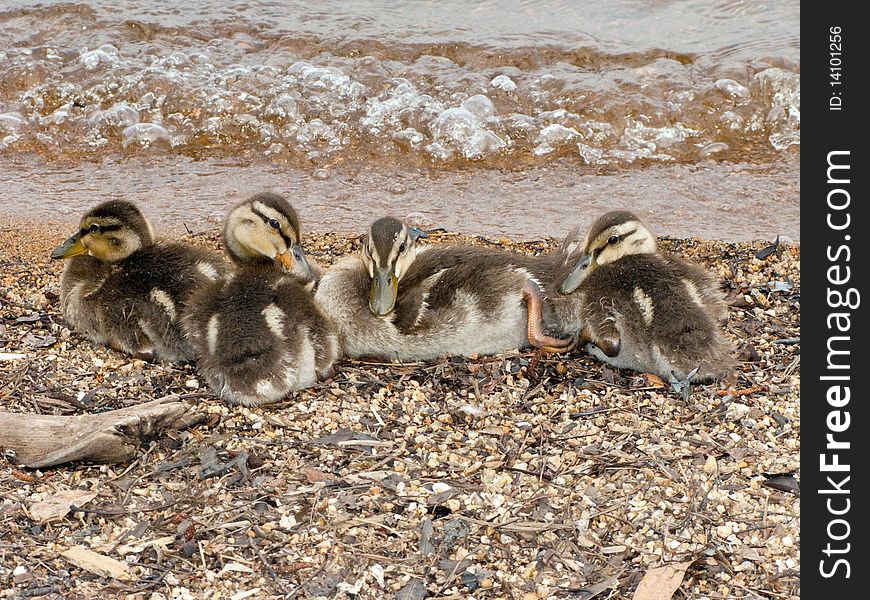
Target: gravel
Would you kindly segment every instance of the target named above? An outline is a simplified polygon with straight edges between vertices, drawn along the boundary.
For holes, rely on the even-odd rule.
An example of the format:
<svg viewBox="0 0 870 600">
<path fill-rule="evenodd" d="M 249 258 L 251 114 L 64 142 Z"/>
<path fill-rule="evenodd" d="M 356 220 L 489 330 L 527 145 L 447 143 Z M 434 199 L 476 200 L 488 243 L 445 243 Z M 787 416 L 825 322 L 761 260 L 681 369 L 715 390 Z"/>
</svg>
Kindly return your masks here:
<svg viewBox="0 0 870 600">
<path fill-rule="evenodd" d="M 0 407 L 11 412 L 88 415 L 177 393 L 208 416 L 204 424 L 153 441 L 128 465 L 65 465 L 41 471 L 19 469 L 4 458 L 0 476 L 0 577 L 3 597 L 93 598 L 99 595 L 140 600 L 204 598 L 626 598 L 637 592 L 643 577 L 668 564 L 684 576 L 674 598 L 799 598 L 800 304 L 800 246 L 662 238 L 662 247 L 708 266 L 720 280 L 731 309 L 727 330 L 741 358 L 738 380 L 730 387 L 696 385 L 685 395 L 654 377 L 613 369 L 580 352 L 559 356 L 526 352 L 487 357 L 398 364 L 343 360 L 331 380 L 263 409 L 220 404 L 191 365 L 143 362 L 92 344 L 69 330 L 58 310 L 60 264 L 47 259 L 51 248 L 66 237 L 67 227 L 19 222 L 0 229 Z M 358 236 L 311 234 L 304 240 L 308 253 L 323 266 L 358 248 Z M 546 253 L 559 245 L 555 239 L 524 242 L 441 233 L 431 234 L 429 242 L 460 241 Z M 125 577 L 64 558 L 73 546 L 101 555 Z M 58 494 L 87 500 L 46 521 L 36 517 Z M 191 235 L 190 242 L 219 248 L 217 235 Z"/>
</svg>

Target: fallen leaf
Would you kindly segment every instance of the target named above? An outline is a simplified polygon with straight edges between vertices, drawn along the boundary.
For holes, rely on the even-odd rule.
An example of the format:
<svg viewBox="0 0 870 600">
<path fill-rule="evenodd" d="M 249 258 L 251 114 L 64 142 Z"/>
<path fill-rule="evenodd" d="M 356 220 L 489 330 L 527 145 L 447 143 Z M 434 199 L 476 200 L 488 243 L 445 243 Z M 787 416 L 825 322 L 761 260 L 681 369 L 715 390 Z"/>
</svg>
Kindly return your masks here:
<svg viewBox="0 0 870 600">
<path fill-rule="evenodd" d="M 665 382 L 658 376 L 652 373 L 642 373 L 641 375 L 645 381 L 646 387 L 661 388 L 665 388 Z"/>
<path fill-rule="evenodd" d="M 465 571 L 469 567 L 473 565 L 472 561 L 467 559 L 460 560 L 440 559 L 437 564 L 438 568 L 449 576 Z"/>
<path fill-rule="evenodd" d="M 418 579 L 411 579 L 395 596 L 396 600 L 422 600 L 425 596 L 426 591 L 423 582 Z"/>
<path fill-rule="evenodd" d="M 736 289 L 729 293 L 725 298 L 725 303 L 736 308 L 750 308 L 754 306 L 754 304 L 750 297 L 746 295 L 745 290 L 741 289 Z"/>
<path fill-rule="evenodd" d="M 763 385 L 757 385 L 746 388 L 723 390 L 717 390 L 716 394 L 722 397 L 729 395 L 736 397 L 744 396 L 768 390 L 767 386 Z"/>
<path fill-rule="evenodd" d="M 796 478 L 791 474 L 780 474 L 771 476 L 763 482 L 764 486 L 781 491 L 793 493 L 798 496 L 800 495 L 800 490 Z"/>
<path fill-rule="evenodd" d="M 11 473 L 15 478 L 28 483 L 32 483 L 35 479 L 32 475 L 15 469 L 11 469 Z"/>
<path fill-rule="evenodd" d="M 336 433 L 320 437 L 312 441 L 311 443 L 321 445 L 336 444 L 343 441 L 358 439 L 356 436 L 356 432 L 348 428 L 344 428 L 337 431 Z"/>
<path fill-rule="evenodd" d="M 332 595 L 333 593 L 343 581 L 345 576 L 344 570 L 340 570 L 334 573 L 324 573 L 307 582 L 305 588 L 310 596 L 318 597 L 320 596 L 327 597 Z"/>
<path fill-rule="evenodd" d="M 755 347 L 752 343 L 747 343 L 743 349 L 740 353 L 738 357 L 741 360 L 747 362 L 758 362 L 761 360 L 761 356 Z"/>
<path fill-rule="evenodd" d="M 421 526 L 419 547 L 421 555 L 425 556 L 435 553 L 435 546 L 430 541 L 434 531 L 433 525 L 431 520 L 427 518 L 422 522 Z"/>
<path fill-rule="evenodd" d="M 200 454 L 200 460 L 201 464 L 200 475 L 203 479 L 216 476 L 220 477 L 230 472 L 233 468 L 237 468 L 246 481 L 249 476 L 249 472 L 247 463 L 249 458 L 249 452 L 242 450 L 235 456 L 225 463 L 219 460 L 217 448 L 210 446 Z"/>
<path fill-rule="evenodd" d="M 97 492 L 79 489 L 59 491 L 47 499 L 42 501 L 36 502 L 29 507 L 29 513 L 34 520 L 43 523 L 61 518 L 69 512 L 72 505 L 81 506 L 92 500 L 97 496 Z"/>
<path fill-rule="evenodd" d="M 687 569 L 694 561 L 679 562 L 649 570 L 643 577 L 633 596 L 633 600 L 670 600 L 681 584 Z"/>
<path fill-rule="evenodd" d="M 772 244 L 767 246 L 760 250 L 756 253 L 755 258 L 761 260 L 768 257 L 776 251 L 778 247 L 780 241 L 780 237 L 781 236 L 777 235 L 776 240 Z"/>
<path fill-rule="evenodd" d="M 251 574 L 254 573 L 253 569 L 246 565 L 240 563 L 234 562 L 227 562 L 218 574 L 218 576 L 222 576 L 228 572 L 238 572 Z"/>
<path fill-rule="evenodd" d="M 747 452 L 747 448 L 741 447 L 736 447 L 728 449 L 728 454 L 734 459 L 738 461 L 742 460 L 746 456 Z"/>
<path fill-rule="evenodd" d="M 306 477 L 307 481 L 310 483 L 315 483 L 325 481 L 332 481 L 333 477 L 328 474 L 321 471 L 315 468 L 309 467 L 303 467 L 302 472 Z"/>
<path fill-rule="evenodd" d="M 617 587 L 618 583 L 618 579 L 616 576 L 612 576 L 595 584 L 587 587 L 572 589 L 571 591 L 579 597 L 585 600 L 590 600 L 605 590 L 611 589 Z"/>
<path fill-rule="evenodd" d="M 82 546 L 75 546 L 60 554 L 73 564 L 87 571 L 103 577 L 113 578 L 124 581 L 132 581 L 134 578 L 129 571 L 129 567 L 127 563 L 112 558 L 92 551 Z"/>
<path fill-rule="evenodd" d="M 32 348 L 46 348 L 52 346 L 57 342 L 57 338 L 52 335 L 33 335 L 32 333 L 28 333 L 24 339 L 26 345 Z"/>
</svg>

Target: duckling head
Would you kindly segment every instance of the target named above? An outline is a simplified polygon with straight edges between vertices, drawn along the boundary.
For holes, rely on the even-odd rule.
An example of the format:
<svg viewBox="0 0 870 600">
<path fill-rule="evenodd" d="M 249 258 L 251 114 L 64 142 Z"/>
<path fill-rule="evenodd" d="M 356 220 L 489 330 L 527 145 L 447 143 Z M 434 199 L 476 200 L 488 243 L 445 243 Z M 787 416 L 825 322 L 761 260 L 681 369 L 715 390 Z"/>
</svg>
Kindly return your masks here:
<svg viewBox="0 0 870 600">
<path fill-rule="evenodd" d="M 154 235 L 151 225 L 138 208 L 132 203 L 125 201 L 107 201 L 97 206 L 84 215 L 80 222 L 78 231 L 51 252 L 51 259 L 63 259 L 86 254 L 105 261 L 114 262 L 125 259 L 137 250 L 153 243 Z"/>
<path fill-rule="evenodd" d="M 579 229 L 575 228 L 566 237 L 561 248 L 565 266 L 573 265 L 569 274 L 560 286 L 560 294 L 571 294 L 596 268 L 629 255 L 642 254 L 652 254 L 656 252 L 656 239 L 647 227 L 636 215 L 629 211 L 620 210 L 607 213 L 597 219 L 581 239 Z"/>
<path fill-rule="evenodd" d="M 382 217 L 371 224 L 362 244 L 362 258 L 371 280 L 369 306 L 372 313 L 377 316 L 385 316 L 393 310 L 397 298 L 399 282 L 408 271 L 416 256 L 416 240 L 425 236 L 424 232 L 414 227 L 408 227 L 398 219 L 391 217 Z"/>
<path fill-rule="evenodd" d="M 226 219 L 224 230 L 224 244 L 232 260 L 239 265 L 247 265 L 259 263 L 274 263 L 286 273 L 304 283 L 311 282 L 315 275 L 306 258 L 301 245 L 301 232 L 299 219 L 295 210 L 283 196 L 273 193 L 258 193 L 237 205 L 230 211 Z"/>
</svg>

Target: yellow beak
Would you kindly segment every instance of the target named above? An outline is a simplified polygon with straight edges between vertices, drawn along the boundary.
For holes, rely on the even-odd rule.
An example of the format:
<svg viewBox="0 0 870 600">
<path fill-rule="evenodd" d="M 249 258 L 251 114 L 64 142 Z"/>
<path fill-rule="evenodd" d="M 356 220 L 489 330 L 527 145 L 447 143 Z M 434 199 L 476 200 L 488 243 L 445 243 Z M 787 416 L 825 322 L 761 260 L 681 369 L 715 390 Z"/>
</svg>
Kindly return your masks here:
<svg viewBox="0 0 870 600">
<path fill-rule="evenodd" d="M 64 259 L 88 253 L 88 250 L 82 245 L 80 233 L 77 232 L 62 244 L 54 249 L 50 255 L 52 259 Z"/>
</svg>

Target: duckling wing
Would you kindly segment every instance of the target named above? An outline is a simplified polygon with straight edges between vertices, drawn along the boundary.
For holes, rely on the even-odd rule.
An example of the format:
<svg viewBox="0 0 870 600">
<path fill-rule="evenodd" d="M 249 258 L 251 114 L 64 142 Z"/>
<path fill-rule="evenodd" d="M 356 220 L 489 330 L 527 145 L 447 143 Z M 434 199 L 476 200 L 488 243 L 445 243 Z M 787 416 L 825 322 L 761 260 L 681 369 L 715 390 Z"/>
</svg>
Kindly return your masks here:
<svg viewBox="0 0 870 600">
<path fill-rule="evenodd" d="M 699 265 L 671 256 L 662 256 L 674 278 L 679 279 L 682 286 L 686 291 L 691 301 L 703 307 L 714 320 L 723 321 L 727 318 L 728 310 L 723 294 L 719 285 L 713 274 Z"/>
<path fill-rule="evenodd" d="M 115 326 L 115 336 L 136 339 L 128 342 L 134 352 L 144 351 L 148 345 L 160 358 L 191 360 L 194 353 L 181 329 L 179 321 L 185 305 L 194 290 L 216 279 L 223 265 L 212 253 L 185 245 L 172 243 L 154 245 L 135 253 L 120 264 L 105 287 L 108 291 L 104 309 L 109 327 Z"/>
<path fill-rule="evenodd" d="M 98 311 L 100 304 L 100 291 L 113 270 L 110 264 L 90 256 L 77 256 L 67 260 L 61 278 L 61 305 L 63 316 L 72 329 L 98 343 L 107 343 Z"/>
<path fill-rule="evenodd" d="M 442 327 L 459 327 L 468 321 L 471 312 L 491 312 L 497 303 L 498 292 L 491 287 L 501 281 L 494 269 L 503 270 L 507 262 L 506 257 L 484 250 L 459 246 L 429 247 L 426 252 L 421 252 L 400 284 L 393 320 L 396 329 L 403 334 L 419 334 L 430 329 Z"/>
<path fill-rule="evenodd" d="M 604 266 L 593 273 L 586 291 L 592 301 L 587 303 L 591 323 L 595 324 L 597 313 L 606 312 L 605 318 L 618 327 L 627 347 L 632 348 L 638 357 L 648 356 L 649 364 L 641 365 L 641 369 L 656 371 L 655 365 L 663 358 L 666 363 L 659 368 L 666 377 L 674 370 L 682 377 L 700 365 L 705 374 L 723 370 L 732 362 L 729 357 L 730 346 L 721 331 L 717 320 L 718 314 L 705 300 L 705 294 L 713 295 L 703 286 L 704 279 L 688 279 L 685 264 L 653 255 L 634 255 Z"/>
<path fill-rule="evenodd" d="M 218 364 L 225 368 L 235 367 L 242 368 L 250 364 L 256 363 L 275 351 L 276 345 L 284 335 L 284 323 L 267 309 L 274 304 L 274 291 L 267 280 L 259 278 L 239 275 L 215 296 L 210 308 L 207 324 L 211 338 L 212 353 Z"/>
</svg>

